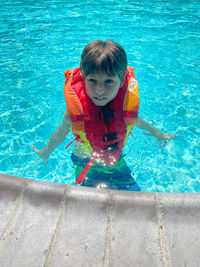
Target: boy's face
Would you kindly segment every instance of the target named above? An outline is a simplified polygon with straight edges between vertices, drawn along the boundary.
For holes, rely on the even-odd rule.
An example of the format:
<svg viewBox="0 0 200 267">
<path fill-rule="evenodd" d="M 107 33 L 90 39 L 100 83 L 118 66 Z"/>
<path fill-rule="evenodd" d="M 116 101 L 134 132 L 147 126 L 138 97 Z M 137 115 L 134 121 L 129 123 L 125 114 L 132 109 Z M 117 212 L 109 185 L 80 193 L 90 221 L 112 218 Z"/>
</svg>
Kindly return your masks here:
<svg viewBox="0 0 200 267">
<path fill-rule="evenodd" d="M 85 77 L 85 81 L 86 91 L 88 95 L 96 106 L 104 106 L 114 99 L 122 85 L 123 85 L 123 81 L 120 79 L 118 75 L 112 76 L 108 76 L 107 74 L 103 73 L 95 73 L 93 74 L 89 74 L 89 75 Z"/>
</svg>

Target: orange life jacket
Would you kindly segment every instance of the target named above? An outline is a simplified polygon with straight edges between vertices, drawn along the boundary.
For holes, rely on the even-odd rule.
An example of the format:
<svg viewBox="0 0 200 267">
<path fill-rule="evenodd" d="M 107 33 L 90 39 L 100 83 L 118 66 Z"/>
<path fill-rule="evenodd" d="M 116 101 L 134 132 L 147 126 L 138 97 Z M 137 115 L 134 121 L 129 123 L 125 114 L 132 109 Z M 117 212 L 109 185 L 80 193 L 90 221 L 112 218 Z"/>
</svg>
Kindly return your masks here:
<svg viewBox="0 0 200 267">
<path fill-rule="evenodd" d="M 115 165 L 119 159 L 123 148 L 132 129 L 137 123 L 139 104 L 138 84 L 134 74 L 134 68 L 128 66 L 123 85 L 119 90 L 115 98 L 109 103 L 109 107 L 107 110 L 95 105 L 86 92 L 84 78 L 82 77 L 80 68 L 77 68 L 65 71 L 65 84 L 64 91 L 67 109 L 72 125 L 72 132 L 76 137 L 76 141 L 82 143 L 83 146 L 90 151 L 91 155 L 95 158 L 96 161 L 107 165 Z"/>
</svg>

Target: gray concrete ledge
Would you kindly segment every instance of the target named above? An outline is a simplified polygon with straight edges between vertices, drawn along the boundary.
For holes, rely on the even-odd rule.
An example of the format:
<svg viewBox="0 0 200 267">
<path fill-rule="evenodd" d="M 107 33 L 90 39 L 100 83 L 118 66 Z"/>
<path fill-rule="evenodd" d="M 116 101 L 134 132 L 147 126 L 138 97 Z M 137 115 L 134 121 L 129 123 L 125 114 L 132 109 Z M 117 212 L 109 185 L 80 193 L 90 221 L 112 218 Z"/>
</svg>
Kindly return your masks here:
<svg viewBox="0 0 200 267">
<path fill-rule="evenodd" d="M 130 266 L 173 266 L 177 267 L 187 266 L 191 267 L 200 266 L 200 194 L 170 194 L 116 191 L 64 185 L 21 178 L 0 174 L 0 267 L 28 267 L 51 266 L 55 267 L 70 266 L 77 267 L 82 266 L 86 267 L 107 266 L 119 267 Z"/>
</svg>

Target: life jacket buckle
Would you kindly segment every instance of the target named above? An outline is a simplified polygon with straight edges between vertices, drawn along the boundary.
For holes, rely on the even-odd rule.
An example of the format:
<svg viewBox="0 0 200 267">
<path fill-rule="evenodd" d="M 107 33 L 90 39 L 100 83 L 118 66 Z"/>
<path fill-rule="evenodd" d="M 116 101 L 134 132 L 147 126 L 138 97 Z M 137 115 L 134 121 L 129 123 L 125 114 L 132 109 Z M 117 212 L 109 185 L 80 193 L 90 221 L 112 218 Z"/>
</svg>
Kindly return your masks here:
<svg viewBox="0 0 200 267">
<path fill-rule="evenodd" d="M 111 145 L 106 146 L 104 149 L 105 152 L 108 153 L 112 153 L 119 150 L 118 144 L 120 143 L 118 142 L 115 143 Z"/>
</svg>

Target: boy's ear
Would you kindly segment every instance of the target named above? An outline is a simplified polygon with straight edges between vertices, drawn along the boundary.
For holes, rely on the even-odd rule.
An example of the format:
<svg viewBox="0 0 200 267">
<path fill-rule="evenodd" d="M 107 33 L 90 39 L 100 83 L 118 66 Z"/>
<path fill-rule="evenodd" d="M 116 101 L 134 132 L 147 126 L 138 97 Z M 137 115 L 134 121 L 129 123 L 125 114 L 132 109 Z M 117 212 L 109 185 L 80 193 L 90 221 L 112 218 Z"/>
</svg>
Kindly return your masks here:
<svg viewBox="0 0 200 267">
<path fill-rule="evenodd" d="M 84 78 L 85 76 L 84 72 L 80 67 L 80 76 Z"/>
<path fill-rule="evenodd" d="M 83 71 L 81 69 L 80 75 L 84 80 L 86 77 Z"/>
</svg>

